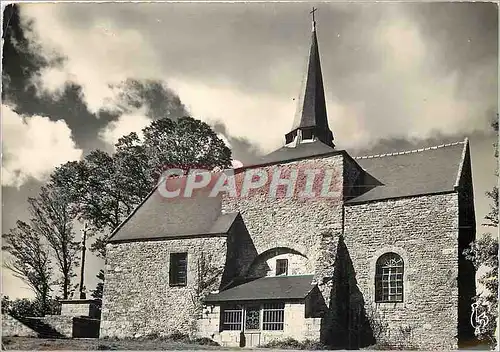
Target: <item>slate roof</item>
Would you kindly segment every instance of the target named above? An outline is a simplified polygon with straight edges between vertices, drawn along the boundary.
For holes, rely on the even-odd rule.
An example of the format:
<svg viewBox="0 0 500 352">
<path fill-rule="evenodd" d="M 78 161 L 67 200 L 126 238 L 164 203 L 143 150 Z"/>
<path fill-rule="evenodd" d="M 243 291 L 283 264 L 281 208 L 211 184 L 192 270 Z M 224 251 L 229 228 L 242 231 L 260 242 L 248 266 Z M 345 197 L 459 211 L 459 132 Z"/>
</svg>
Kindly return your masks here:
<svg viewBox="0 0 500 352">
<path fill-rule="evenodd" d="M 313 141 L 315 142 L 304 143 L 300 143 L 295 147 L 288 147 L 284 146 L 268 154 L 261 158 L 260 163 L 272 163 L 282 161 L 312 157 L 323 156 L 336 153 L 337 152 L 341 152 L 325 144 L 318 140 Z"/>
<path fill-rule="evenodd" d="M 113 233 L 107 242 L 114 242 L 135 241 L 157 239 L 167 239 L 204 236 L 226 235 L 239 213 L 221 213 L 221 197 L 209 197 L 203 192 L 194 192 L 192 198 L 166 198 L 160 194 L 157 186 L 146 198 Z M 182 181 L 182 178 L 169 180 L 169 182 L 175 182 Z"/>
<path fill-rule="evenodd" d="M 467 141 L 465 141 L 408 151 L 371 156 L 355 157 L 355 161 L 367 172 L 383 184 L 357 197 L 346 202 L 346 204 L 353 204 L 370 201 L 409 196 L 431 194 L 454 191 L 460 173 Z"/>
<path fill-rule="evenodd" d="M 353 158 L 370 177 L 365 177 L 365 185 L 373 185 L 370 190 L 356 197 L 346 201 L 346 205 L 396 198 L 448 192 L 454 191 L 458 182 L 468 144 L 466 140 L 458 142 L 408 151 L 358 157 Z M 221 213 L 222 205 L 220 197 L 209 197 L 200 190 L 191 198 L 165 199 L 156 188 L 151 193 L 112 234 L 107 242 L 118 242 L 208 236 L 226 236 L 239 213 Z M 336 150 L 319 141 L 303 143 L 294 148 L 283 147 L 263 158 L 261 164 L 281 162 L 297 159 L 328 156 L 337 153 L 348 154 L 342 150 Z M 186 182 L 181 177 L 168 182 Z M 372 177 L 376 181 L 369 181 Z"/>
<path fill-rule="evenodd" d="M 315 24 L 312 32 L 311 45 L 309 55 L 308 66 L 304 83 L 304 88 L 299 99 L 298 108 L 294 120 L 292 129 L 317 126 L 324 129 L 329 130 L 326 108 L 324 89 L 317 36 Z"/>
<path fill-rule="evenodd" d="M 306 275 L 302 276 L 281 276 L 260 278 L 220 292 L 215 294 L 209 294 L 203 301 L 210 303 L 238 301 L 270 300 L 272 299 L 289 300 L 304 299 L 314 287 L 312 284 L 313 275 Z"/>
</svg>

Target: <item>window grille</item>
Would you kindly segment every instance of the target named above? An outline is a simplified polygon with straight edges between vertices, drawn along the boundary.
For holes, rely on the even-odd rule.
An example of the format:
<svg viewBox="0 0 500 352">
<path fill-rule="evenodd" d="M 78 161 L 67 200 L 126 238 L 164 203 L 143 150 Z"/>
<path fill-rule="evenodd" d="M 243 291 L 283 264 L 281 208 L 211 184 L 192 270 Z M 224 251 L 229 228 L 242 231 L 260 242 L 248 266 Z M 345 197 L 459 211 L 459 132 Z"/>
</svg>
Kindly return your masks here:
<svg viewBox="0 0 500 352">
<path fill-rule="evenodd" d="M 288 275 L 288 260 L 286 259 L 277 259 L 276 262 L 276 274 L 277 276 L 282 275 Z"/>
<path fill-rule="evenodd" d="M 247 306 L 245 310 L 245 329 L 248 330 L 259 330 L 260 328 L 260 306 Z"/>
<path fill-rule="evenodd" d="M 403 302 L 403 280 L 404 264 L 402 258 L 398 255 L 394 253 L 386 253 L 377 260 L 376 266 L 375 287 L 376 291 L 375 300 L 377 302 Z"/>
<path fill-rule="evenodd" d="M 221 320 L 222 330 L 241 331 L 243 322 L 243 307 L 245 311 L 245 330 L 253 330 L 280 331 L 284 330 L 284 313 L 285 303 L 269 303 L 261 306 L 259 305 L 253 305 L 244 307 L 240 305 L 231 305 L 223 307 Z M 262 327 L 261 324 L 261 317 L 262 319 Z"/>
<path fill-rule="evenodd" d="M 171 286 L 185 286 L 187 283 L 187 253 L 171 253 L 170 258 L 170 278 L 169 282 Z"/>
<path fill-rule="evenodd" d="M 269 304 L 264 304 L 263 309 L 263 330 L 267 330 L 278 331 L 284 329 L 284 307 L 285 307 L 284 303 L 273 303 Z"/>
<path fill-rule="evenodd" d="M 240 331 L 242 327 L 242 306 L 229 306 L 223 309 L 223 320 L 222 322 L 223 326 L 223 330 L 233 330 Z"/>
</svg>

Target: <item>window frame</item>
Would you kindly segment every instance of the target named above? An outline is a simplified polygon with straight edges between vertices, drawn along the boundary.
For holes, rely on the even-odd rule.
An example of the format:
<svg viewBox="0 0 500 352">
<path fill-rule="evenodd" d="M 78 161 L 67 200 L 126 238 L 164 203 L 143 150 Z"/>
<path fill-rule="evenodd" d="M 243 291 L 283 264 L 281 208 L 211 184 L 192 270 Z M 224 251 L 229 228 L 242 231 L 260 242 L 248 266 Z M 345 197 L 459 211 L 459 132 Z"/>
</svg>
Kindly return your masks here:
<svg viewBox="0 0 500 352">
<path fill-rule="evenodd" d="M 276 259 L 276 263 L 275 274 L 277 276 L 288 276 L 289 267 L 289 263 L 288 259 L 284 258 L 286 259 Z M 278 263 L 286 263 L 285 270 L 283 273 L 278 274 L 278 267 L 279 267 Z"/>
<path fill-rule="evenodd" d="M 403 258 L 399 254 L 392 252 L 388 252 L 379 256 L 376 262 L 375 267 L 375 303 L 402 303 L 404 300 L 404 271 L 405 267 Z"/>
<path fill-rule="evenodd" d="M 169 286 L 174 287 L 182 287 L 187 286 L 188 276 L 188 252 L 174 252 L 170 254 L 169 271 Z M 179 262 L 183 260 L 184 262 L 184 268 L 183 283 L 179 280 L 181 276 L 179 274 Z M 183 259 L 179 259 L 182 257 L 183 255 Z"/>
<path fill-rule="evenodd" d="M 241 331 L 243 326 L 244 318 L 244 306 L 237 304 L 226 304 L 221 307 L 221 316 L 220 331 Z M 226 313 L 230 313 L 232 318 L 236 317 L 239 318 L 239 322 L 226 322 Z M 236 326 L 236 329 L 226 329 L 226 325 L 232 326 Z"/>
<path fill-rule="evenodd" d="M 220 325 L 220 332 L 227 331 L 234 331 L 263 332 L 283 332 L 285 324 L 285 314 L 286 302 L 282 301 L 276 302 L 251 303 L 243 304 L 225 304 L 221 305 Z M 258 306 L 259 318 L 259 327 L 256 329 L 249 329 L 247 326 L 247 309 L 251 309 L 255 311 Z M 239 317 L 239 321 L 233 322 L 227 322 L 228 315 L 225 313 L 233 314 L 232 318 Z M 235 326 L 236 328 L 227 329 L 228 326 Z M 277 318 L 276 320 L 270 319 L 270 317 Z"/>
<path fill-rule="evenodd" d="M 272 303 L 264 303 L 261 308 L 262 314 L 262 322 L 261 331 L 284 331 L 285 315 L 285 302 L 274 302 Z M 281 318 L 278 322 L 271 319 L 270 321 L 266 322 L 266 312 L 268 316 Z M 276 329 L 268 327 L 273 327 L 277 325 L 281 327 Z M 265 327 L 267 323 L 267 328 Z"/>
</svg>

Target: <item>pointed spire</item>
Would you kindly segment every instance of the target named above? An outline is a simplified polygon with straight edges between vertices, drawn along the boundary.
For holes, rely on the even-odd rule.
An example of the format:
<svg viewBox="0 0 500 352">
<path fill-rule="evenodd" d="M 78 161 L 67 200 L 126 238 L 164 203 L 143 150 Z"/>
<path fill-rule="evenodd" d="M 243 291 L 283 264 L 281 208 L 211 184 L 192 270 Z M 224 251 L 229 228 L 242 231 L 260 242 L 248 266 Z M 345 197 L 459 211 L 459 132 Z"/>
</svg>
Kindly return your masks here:
<svg viewBox="0 0 500 352">
<path fill-rule="evenodd" d="M 316 10 L 318 9 L 313 7 L 311 12 L 309 13 L 312 14 L 312 31 L 315 32 L 316 30 L 315 12 L 316 11 L 318 11 Z"/>
<path fill-rule="evenodd" d="M 316 30 L 315 11 L 318 10 L 314 8 L 311 12 L 312 16 L 312 35 L 308 66 L 304 83 L 305 85 L 299 100 L 299 105 L 296 113 L 292 131 L 285 136 L 287 145 L 293 142 L 300 143 L 300 140 L 308 140 L 317 139 L 330 147 L 334 147 L 333 140 L 333 135 L 328 125 L 324 90 Z"/>
</svg>

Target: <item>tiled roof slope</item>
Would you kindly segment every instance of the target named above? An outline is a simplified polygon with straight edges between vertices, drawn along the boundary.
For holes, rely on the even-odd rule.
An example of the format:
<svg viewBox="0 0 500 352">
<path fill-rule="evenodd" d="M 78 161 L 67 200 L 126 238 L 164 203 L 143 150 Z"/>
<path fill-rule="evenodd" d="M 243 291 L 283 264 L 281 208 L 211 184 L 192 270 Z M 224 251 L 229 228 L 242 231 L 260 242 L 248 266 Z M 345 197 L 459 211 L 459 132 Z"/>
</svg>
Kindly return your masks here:
<svg viewBox="0 0 500 352">
<path fill-rule="evenodd" d="M 376 185 L 366 192 L 346 202 L 346 205 L 387 199 L 454 191 L 461 170 L 468 141 L 465 141 L 401 152 L 358 157 L 353 158 L 366 172 L 383 185 Z M 151 193 L 114 232 L 108 242 L 134 241 L 210 235 L 226 235 L 238 213 L 221 214 L 221 197 L 209 197 L 201 191 L 197 192 L 193 198 L 178 198 L 168 199 L 162 196 L 156 187 Z M 317 141 L 313 143 L 302 144 L 295 148 L 283 148 L 269 155 L 265 162 L 277 162 L 300 158 L 327 156 L 336 153 L 345 153 L 345 151 L 338 151 Z"/>
<path fill-rule="evenodd" d="M 263 300 L 276 299 L 285 300 L 304 299 L 314 287 L 312 283 L 313 279 L 313 275 L 306 275 L 302 276 L 286 276 L 266 277 L 257 279 L 215 294 L 209 294 L 203 301 L 213 303 L 219 302 L 242 301 Z"/>
<path fill-rule="evenodd" d="M 367 192 L 348 201 L 347 204 L 353 204 L 371 201 L 417 195 L 431 194 L 452 191 L 454 190 L 463 160 L 467 140 L 463 141 L 415 150 L 369 156 L 355 157 L 356 162 L 366 171 L 384 185 L 375 187 Z"/>
<path fill-rule="evenodd" d="M 159 185 L 151 193 L 114 232 L 107 242 L 119 242 L 148 240 L 211 235 L 226 235 L 232 225 L 238 213 L 221 213 L 221 197 L 210 197 L 203 191 L 194 192 L 191 198 L 182 197 L 172 198 L 165 198 L 159 191 Z M 182 181 L 182 179 L 172 179 L 168 182 Z"/>
<path fill-rule="evenodd" d="M 291 160 L 319 156 L 336 152 L 335 149 L 325 144 L 318 140 L 313 141 L 315 142 L 305 143 L 301 143 L 294 147 L 290 147 L 284 146 L 268 154 L 261 158 L 260 162 L 263 163 L 274 163 L 274 162 Z"/>
</svg>

